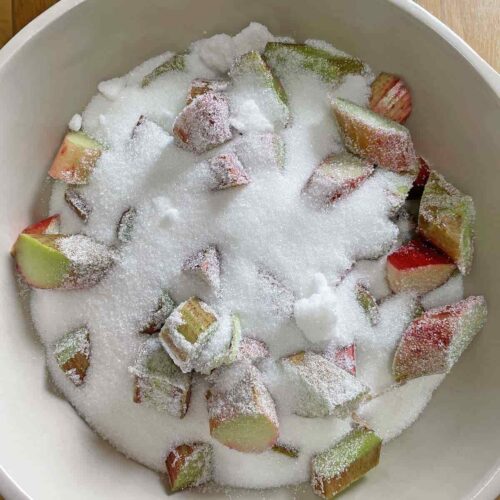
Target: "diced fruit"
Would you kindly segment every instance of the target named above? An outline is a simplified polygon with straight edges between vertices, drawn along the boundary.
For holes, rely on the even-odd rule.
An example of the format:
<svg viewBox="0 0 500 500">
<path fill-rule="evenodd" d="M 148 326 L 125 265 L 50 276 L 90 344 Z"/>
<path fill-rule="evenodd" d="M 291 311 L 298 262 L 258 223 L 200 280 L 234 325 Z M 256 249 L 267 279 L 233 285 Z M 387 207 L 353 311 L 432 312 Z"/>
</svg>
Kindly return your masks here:
<svg viewBox="0 0 500 500">
<path fill-rule="evenodd" d="M 185 374 L 178 368 L 163 348 L 157 337 L 149 339 L 141 346 L 138 357 L 134 366 L 130 368 L 130 372 L 135 376 L 135 383 L 134 402 L 146 404 L 175 417 L 182 418 L 187 413 L 191 391 L 191 374 Z"/>
<path fill-rule="evenodd" d="M 322 355 L 329 361 L 334 363 L 340 368 L 344 370 L 354 376 L 356 375 L 356 344 L 352 344 L 342 347 L 338 347 L 334 345 L 328 347 Z"/>
<path fill-rule="evenodd" d="M 211 436 L 225 446 L 245 453 L 259 453 L 271 448 L 275 445 L 278 438 L 278 421 L 273 400 L 263 382 L 260 372 L 251 363 L 239 362 L 224 369 L 217 377 L 207 393 L 207 403 Z"/>
<path fill-rule="evenodd" d="M 54 179 L 62 181 L 69 184 L 85 184 L 102 152 L 103 148 L 100 144 L 81 132 L 69 132 L 65 137 L 63 142 L 55 158 L 49 171 L 49 175 Z"/>
<path fill-rule="evenodd" d="M 184 444 L 176 447 L 169 452 L 166 459 L 166 466 L 170 488 L 171 492 L 176 492 L 187 488 L 199 486 L 211 480 L 212 476 L 212 449 L 211 445 L 203 443 L 193 443 L 189 444 Z"/>
<path fill-rule="evenodd" d="M 134 139 L 137 135 L 140 128 L 146 121 L 147 120 L 145 116 L 141 114 L 137 122 L 132 131 L 131 138 Z"/>
<path fill-rule="evenodd" d="M 146 324 L 141 328 L 140 333 L 151 334 L 159 332 L 163 326 L 166 320 L 175 308 L 174 302 L 167 291 L 163 290 L 161 293 L 156 309 L 151 313 L 148 320 Z"/>
<path fill-rule="evenodd" d="M 82 385 L 85 379 L 88 367 L 89 367 L 90 349 L 89 331 L 85 326 L 64 335 L 56 344 L 54 354 L 57 362 L 59 366 L 71 381 L 77 386 Z"/>
<path fill-rule="evenodd" d="M 346 371 L 340 368 L 320 355 L 312 352 L 301 352 L 282 359 L 282 365 L 286 374 L 290 377 L 296 394 L 294 411 L 297 415 L 305 417 L 324 417 L 330 415 L 344 418 L 357 408 L 368 392 L 368 388 L 358 380 Z"/>
<path fill-rule="evenodd" d="M 237 361 L 243 361 L 245 360 L 252 363 L 256 363 L 268 357 L 269 357 L 269 350 L 267 346 L 263 341 L 249 337 L 244 337 L 241 341 L 237 355 Z"/>
<path fill-rule="evenodd" d="M 286 155 L 284 142 L 280 135 L 271 132 L 267 133 L 252 133 L 244 135 L 236 144 L 235 149 L 238 157 L 246 170 L 267 169 L 283 169 L 285 165 Z"/>
<path fill-rule="evenodd" d="M 378 464 L 381 450 L 382 440 L 371 430 L 361 427 L 353 430 L 333 447 L 315 456 L 312 462 L 312 486 L 315 493 L 325 499 L 331 499 L 359 479 Z"/>
<path fill-rule="evenodd" d="M 98 283 L 105 275 L 114 262 L 114 255 L 110 249 L 86 236 L 82 235 L 74 235 L 50 234 L 45 235 L 29 234 L 21 234 L 14 245 L 13 253 L 18 271 L 30 287 L 47 289 L 64 288 L 69 289 L 90 287 Z"/>
<path fill-rule="evenodd" d="M 277 42 L 268 42 L 264 52 L 264 59 L 272 68 L 281 73 L 286 66 L 294 65 L 296 67 L 316 73 L 325 81 L 334 83 L 339 81 L 343 77 L 348 74 L 359 74 L 363 72 L 365 68 L 363 63 L 358 59 L 348 56 L 333 55 L 329 52 L 308 45 Z"/>
<path fill-rule="evenodd" d="M 446 373 L 450 370 L 477 333 L 481 330 L 486 321 L 487 309 L 484 297 L 478 296 L 473 296 L 453 304 L 429 310 L 414 320 L 405 332 L 396 351 L 393 363 L 393 373 L 397 382 L 402 382 L 419 377 L 441 373 Z"/>
<path fill-rule="evenodd" d="M 281 443 L 277 443 L 272 447 L 272 451 L 276 452 L 289 457 L 292 458 L 297 458 L 299 455 L 299 450 L 289 445 L 286 445 Z"/>
<path fill-rule="evenodd" d="M 272 100 L 266 104 L 270 106 L 278 105 L 281 110 L 280 126 L 285 126 L 289 120 L 290 116 L 288 108 L 288 98 L 284 89 L 280 81 L 273 73 L 267 63 L 258 51 L 250 51 L 236 59 L 229 73 L 235 84 L 248 82 L 253 88 L 257 88 L 260 94 Z"/>
<path fill-rule="evenodd" d="M 77 190 L 69 188 L 65 192 L 64 197 L 66 202 L 77 216 L 84 222 L 87 223 L 92 211 L 91 207 L 86 200 Z"/>
<path fill-rule="evenodd" d="M 203 153 L 230 140 L 232 136 L 229 123 L 229 105 L 226 97 L 220 93 L 208 92 L 195 99 L 181 111 L 174 122 L 173 133 L 175 140 L 177 146 L 197 154 Z"/>
<path fill-rule="evenodd" d="M 221 190 L 246 185 L 251 181 L 239 159 L 235 153 L 230 152 L 221 154 L 209 160 L 208 164 L 211 172 L 214 178 L 214 190 Z"/>
<path fill-rule="evenodd" d="M 426 184 L 430 174 L 430 168 L 426 161 L 422 157 L 418 157 L 418 162 L 419 170 L 417 176 L 409 193 L 408 198 L 411 199 L 416 199 L 421 197 Z"/>
<path fill-rule="evenodd" d="M 373 171 L 372 165 L 348 153 L 341 153 L 339 154 L 332 154 L 325 158 L 313 172 L 304 188 L 309 194 L 322 203 L 331 203 L 350 193 L 369 177 Z"/>
<path fill-rule="evenodd" d="M 121 216 L 117 228 L 117 237 L 120 242 L 125 243 L 130 242 L 132 238 L 132 234 L 136 219 L 137 215 L 137 210 L 134 208 L 128 208 Z"/>
<path fill-rule="evenodd" d="M 185 58 L 184 54 L 175 54 L 165 62 L 157 67 L 143 78 L 142 83 L 143 88 L 148 86 L 153 81 L 164 74 L 173 71 L 183 71 L 185 68 Z"/>
<path fill-rule="evenodd" d="M 21 233 L 28 234 L 55 234 L 59 232 L 60 228 L 60 215 L 54 215 L 49 217 L 31 225 L 25 228 Z"/>
<path fill-rule="evenodd" d="M 214 80 L 196 79 L 191 82 L 189 89 L 187 97 L 186 104 L 190 104 L 195 98 L 208 92 L 222 92 L 226 90 L 228 86 L 228 82 L 224 80 Z"/>
<path fill-rule="evenodd" d="M 414 239 L 390 254 L 387 258 L 387 279 L 393 292 L 397 293 L 403 291 L 414 291 L 420 294 L 424 294 L 438 287 L 447 281 L 455 269 L 455 266 L 449 257 L 428 243 L 420 239 Z"/>
<path fill-rule="evenodd" d="M 193 272 L 198 275 L 216 291 L 219 291 L 221 286 L 220 277 L 220 256 L 216 246 L 210 245 L 188 258 L 184 263 L 182 267 L 183 271 Z"/>
<path fill-rule="evenodd" d="M 389 187 L 385 190 L 389 203 L 389 215 L 394 217 L 398 214 L 405 204 L 414 181 L 416 177 L 416 169 L 411 173 L 403 173 L 385 172 L 388 174 L 392 174 L 393 177 L 390 181 Z"/>
<path fill-rule="evenodd" d="M 215 311 L 199 299 L 192 296 L 191 298 L 177 306 L 167 319 L 160 333 L 160 339 L 164 347 L 170 355 L 175 363 L 185 372 L 189 372 L 193 369 L 193 365 L 199 355 L 205 344 L 216 331 L 218 327 L 218 319 Z"/>
<path fill-rule="evenodd" d="M 431 242 L 445 253 L 452 259 L 463 274 L 467 274 L 470 270 L 472 264 L 474 237 L 475 208 L 472 198 L 462 193 L 448 182 L 437 172 L 432 171 L 425 187 L 419 208 L 418 231 L 423 237 Z"/>
<path fill-rule="evenodd" d="M 281 316 L 292 317 L 295 299 L 293 291 L 291 290 L 271 272 L 265 269 L 259 269 L 258 273 L 262 286 L 263 292 L 270 297 L 274 310 Z"/>
<path fill-rule="evenodd" d="M 342 138 L 347 149 L 352 153 L 364 159 L 381 167 L 397 172 L 412 171 L 416 170 L 416 158 L 413 145 L 409 131 L 404 126 L 383 117 L 369 110 L 344 99 L 338 98 L 332 100 L 333 111 L 337 121 Z"/>
<path fill-rule="evenodd" d="M 403 80 L 395 75 L 384 73 L 380 73 L 371 85 L 370 109 L 375 112 L 389 119 L 396 121 L 403 124 L 412 112 L 412 100 L 410 91 Z"/>
<path fill-rule="evenodd" d="M 378 306 L 376 300 L 367 287 L 360 283 L 358 283 L 355 288 L 355 292 L 356 298 L 358 302 L 365 312 L 372 326 L 376 325 L 380 321 L 380 316 Z"/>
</svg>

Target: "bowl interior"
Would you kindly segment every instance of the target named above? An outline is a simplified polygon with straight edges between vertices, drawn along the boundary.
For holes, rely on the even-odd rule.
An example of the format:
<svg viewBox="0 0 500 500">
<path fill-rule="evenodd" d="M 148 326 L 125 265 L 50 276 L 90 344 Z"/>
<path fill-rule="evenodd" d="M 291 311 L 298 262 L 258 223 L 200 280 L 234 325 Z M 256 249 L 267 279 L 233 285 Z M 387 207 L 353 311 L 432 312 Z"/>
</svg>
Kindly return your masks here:
<svg viewBox="0 0 500 500">
<path fill-rule="evenodd" d="M 122 74 L 146 58 L 169 49 L 183 49 L 193 40 L 219 32 L 235 33 L 253 20 L 263 22 L 274 34 L 291 35 L 299 39 L 320 38 L 366 60 L 373 68 L 403 74 L 412 88 L 415 105 L 409 124 L 417 150 L 458 186 L 473 196 L 477 206 L 477 250 L 473 272 L 467 280 L 467 292 L 485 294 L 490 305 L 489 323 L 439 389 L 428 408 L 413 427 L 385 448 L 380 466 L 346 494 L 345 498 L 455 499 L 473 492 L 496 464 L 500 449 L 498 381 L 500 374 L 500 338 L 494 330 L 499 321 L 500 267 L 497 263 L 500 229 L 497 203 L 500 180 L 498 134 L 500 110 L 499 98 L 471 64 L 440 35 L 412 15 L 409 3 L 380 0 L 318 0 L 314 2 L 271 0 L 212 0 L 201 2 L 194 0 L 86 0 L 64 0 L 27 30 L 31 33 L 17 50 L 6 50 L 0 58 L 0 166 L 3 180 L 0 184 L 0 309 L 0 327 L 3 339 L 0 364 L 1 394 L 0 463 L 28 494 L 40 500 L 70 496 L 74 499 L 100 498 L 151 499 L 164 494 L 164 486 L 157 475 L 121 456 L 97 437 L 51 387 L 45 372 L 42 350 L 18 297 L 11 259 L 7 252 L 21 228 L 44 214 L 40 199 L 46 172 L 70 117 L 89 101 L 99 81 Z M 292 498 L 292 490 L 265 493 L 268 498 Z M 233 492 L 235 498 L 261 498 L 261 493 Z M 307 488 L 298 490 L 300 498 L 312 497 Z M 185 493 L 177 498 L 195 498 L 199 493 Z"/>
</svg>

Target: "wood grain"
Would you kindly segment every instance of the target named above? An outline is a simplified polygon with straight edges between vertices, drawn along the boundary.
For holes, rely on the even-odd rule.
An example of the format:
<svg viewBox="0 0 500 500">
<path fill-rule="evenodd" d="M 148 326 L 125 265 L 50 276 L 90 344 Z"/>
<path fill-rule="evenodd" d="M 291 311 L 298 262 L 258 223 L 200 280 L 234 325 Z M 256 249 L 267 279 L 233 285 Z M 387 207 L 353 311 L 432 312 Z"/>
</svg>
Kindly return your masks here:
<svg viewBox="0 0 500 500">
<path fill-rule="evenodd" d="M 37 16 L 51 6 L 56 3 L 57 0 L 12 0 L 12 5 L 13 25 L 14 33 L 16 33 Z"/>
<path fill-rule="evenodd" d="M 0 47 L 4 45 L 13 35 L 12 5 L 12 0 L 0 0 Z"/>
</svg>

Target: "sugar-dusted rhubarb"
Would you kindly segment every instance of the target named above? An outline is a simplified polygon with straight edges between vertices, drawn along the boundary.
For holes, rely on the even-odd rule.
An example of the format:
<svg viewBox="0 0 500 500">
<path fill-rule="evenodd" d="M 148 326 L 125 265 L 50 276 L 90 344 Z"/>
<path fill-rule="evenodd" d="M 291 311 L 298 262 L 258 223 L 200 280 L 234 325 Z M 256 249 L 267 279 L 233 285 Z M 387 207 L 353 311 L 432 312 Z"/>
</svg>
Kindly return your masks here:
<svg viewBox="0 0 500 500">
<path fill-rule="evenodd" d="M 238 157 L 235 153 L 231 152 L 223 153 L 209 160 L 208 163 L 209 169 L 213 177 L 213 190 L 222 190 L 247 185 L 250 181 L 249 177 Z"/>
<path fill-rule="evenodd" d="M 140 329 L 140 333 L 151 334 L 159 332 L 162 328 L 166 320 L 175 308 L 175 304 L 167 290 L 162 290 L 161 294 L 155 309 L 150 314 L 146 322 Z"/>
<path fill-rule="evenodd" d="M 357 301 L 365 312 L 372 326 L 376 325 L 380 319 L 380 315 L 378 305 L 375 298 L 366 286 L 361 283 L 357 283 L 355 287 L 355 293 Z"/>
<path fill-rule="evenodd" d="M 211 480 L 212 478 L 212 467 L 213 453 L 211 444 L 196 442 L 195 443 L 183 444 L 175 447 L 168 452 L 165 463 L 166 467 L 169 485 L 171 492 L 176 492 L 188 488 L 199 486 Z"/>
<path fill-rule="evenodd" d="M 487 310 L 485 299 L 481 296 L 472 296 L 454 304 L 432 309 L 427 311 L 413 321 L 405 332 L 396 351 L 393 362 L 393 373 L 397 382 L 404 382 L 408 380 L 423 376 L 449 372 L 473 338 L 482 328 L 486 322 Z"/>
<path fill-rule="evenodd" d="M 61 369 L 71 381 L 74 385 L 78 386 L 83 385 L 90 362 L 90 345 L 89 330 L 84 326 L 66 334 L 56 342 L 54 353 L 55 358 L 58 364 Z"/>
<path fill-rule="evenodd" d="M 103 146 L 82 132 L 69 132 L 65 137 L 49 171 L 49 176 L 54 179 L 62 181 L 69 184 L 86 184 L 103 150 Z"/>
<path fill-rule="evenodd" d="M 149 86 L 154 80 L 167 73 L 174 71 L 184 71 L 185 67 L 185 58 L 184 54 L 175 54 L 166 61 L 154 69 L 142 79 L 142 88 Z"/>
<path fill-rule="evenodd" d="M 330 344 L 321 355 L 329 361 L 334 363 L 340 368 L 346 371 L 352 375 L 356 377 L 356 344 L 351 344 L 346 346 L 340 347 L 334 344 Z"/>
<path fill-rule="evenodd" d="M 41 288 L 50 289 L 63 288 L 70 289 L 91 287 L 98 283 L 106 274 L 114 263 L 115 255 L 109 248 L 84 235 L 42 234 L 21 234 L 14 245 L 13 252 L 17 270 L 28 285 L 34 288 Z"/>
<path fill-rule="evenodd" d="M 371 84 L 371 95 L 369 105 L 371 110 L 387 118 L 395 121 L 399 123 L 404 123 L 412 112 L 412 100 L 410 91 L 404 81 L 399 77 L 395 75 L 381 72 Z"/>
<path fill-rule="evenodd" d="M 416 171 L 416 157 L 409 130 L 398 123 L 383 117 L 366 108 L 357 105 L 345 99 L 337 98 L 332 100 L 333 112 L 339 128 L 341 136 L 347 149 L 352 153 L 364 159 L 381 167 L 397 172 Z"/>
<path fill-rule="evenodd" d="M 455 269 L 455 265 L 449 257 L 436 248 L 431 244 L 421 239 L 413 239 L 387 256 L 387 279 L 392 291 L 396 293 L 404 291 L 414 291 L 420 294 L 424 294 L 432 290 L 445 283 L 450 277 Z"/>
<path fill-rule="evenodd" d="M 390 181 L 385 191 L 386 198 L 389 203 L 389 214 L 391 217 L 395 217 L 399 215 L 404 206 L 417 174 L 416 175 L 416 169 L 409 173 L 404 173 L 386 172 L 387 174 L 391 174 Z"/>
<path fill-rule="evenodd" d="M 60 217 L 57 213 L 56 215 L 50 216 L 23 229 L 22 233 L 27 234 L 56 234 L 60 232 Z"/>
<path fill-rule="evenodd" d="M 451 258 L 463 274 L 467 274 L 471 268 L 473 255 L 474 237 L 475 207 L 471 197 L 462 193 L 435 171 L 431 171 L 423 193 L 419 209 L 418 224 L 418 231 L 423 237 L 431 242 Z"/>
<path fill-rule="evenodd" d="M 183 372 L 190 372 L 193 368 L 196 361 L 201 351 L 210 338 L 218 330 L 218 318 L 214 310 L 198 298 L 192 297 L 191 298 L 177 306 L 174 310 L 168 317 L 160 333 L 160 339 L 164 347 L 170 355 L 175 363 L 180 367 Z"/>
<path fill-rule="evenodd" d="M 348 153 L 340 153 L 327 156 L 313 172 L 309 178 L 304 189 L 311 197 L 323 204 L 332 203 L 340 198 L 349 194 L 353 191 L 365 180 L 370 176 L 373 171 L 373 165 L 363 160 Z"/>
<path fill-rule="evenodd" d="M 92 208 L 87 201 L 77 189 L 69 188 L 65 191 L 64 198 L 66 202 L 75 214 L 86 224 L 92 212 Z"/>
<path fill-rule="evenodd" d="M 145 341 L 140 348 L 135 364 L 129 370 L 134 377 L 134 402 L 148 405 L 175 417 L 183 418 L 188 410 L 191 392 L 191 374 L 183 373 L 175 364 L 163 348 L 157 337 L 152 337 Z"/>
<path fill-rule="evenodd" d="M 257 363 L 262 360 L 269 357 L 270 354 L 267 345 L 261 340 L 249 337 L 243 337 L 241 341 L 237 355 L 237 361 L 242 361 L 246 360 L 252 363 Z"/>
<path fill-rule="evenodd" d="M 213 245 L 209 245 L 209 246 L 199 251 L 185 260 L 181 269 L 184 271 L 193 273 L 201 278 L 213 288 L 216 292 L 220 290 L 221 283 L 220 278 L 220 255 L 218 249 Z"/>
<path fill-rule="evenodd" d="M 418 172 L 408 196 L 409 199 L 417 199 L 421 197 L 426 184 L 430 174 L 431 169 L 428 164 L 423 158 L 419 156 L 417 160 L 419 168 Z"/>
<path fill-rule="evenodd" d="M 229 106 L 227 98 L 222 93 L 210 92 L 201 95 L 195 99 L 181 111 L 174 122 L 173 133 L 176 145 L 179 147 L 197 154 L 203 153 L 230 140 L 232 137 L 229 121 Z"/>
<path fill-rule="evenodd" d="M 137 216 L 137 210 L 132 207 L 124 211 L 121 216 L 117 226 L 117 236 L 118 240 L 122 243 L 127 243 L 131 241 L 133 231 Z"/>
<path fill-rule="evenodd" d="M 273 169 L 280 170 L 284 168 L 286 157 L 285 145 L 282 137 L 278 134 L 270 132 L 263 133 L 249 133 L 240 138 L 236 143 L 235 148 L 236 154 L 247 171 L 266 169 Z"/>
<path fill-rule="evenodd" d="M 378 464 L 381 450 L 382 441 L 372 430 L 362 427 L 357 427 L 344 437 L 331 448 L 315 456 L 312 461 L 311 483 L 314 492 L 321 497 L 328 500 L 333 498 L 363 476 Z"/>
<path fill-rule="evenodd" d="M 365 67 L 362 61 L 356 58 L 349 56 L 336 55 L 321 49 L 307 45 L 299 44 L 276 42 L 268 42 L 264 52 L 264 60 L 274 69 L 280 74 L 290 68 L 305 70 L 318 74 L 325 81 L 331 83 L 336 83 L 343 77 L 349 74 L 360 74 L 364 72 Z"/>
<path fill-rule="evenodd" d="M 272 272 L 260 267 L 258 274 L 262 290 L 272 303 L 274 311 L 281 316 L 288 317 L 292 317 L 295 300 L 295 296 L 292 290 Z"/>
<path fill-rule="evenodd" d="M 225 80 L 209 80 L 197 78 L 191 82 L 187 95 L 186 104 L 190 104 L 195 98 L 208 92 L 222 92 L 226 90 L 228 86 L 229 82 Z"/>
<path fill-rule="evenodd" d="M 260 453 L 272 448 L 277 442 L 279 431 L 279 426 L 275 406 L 272 398 L 264 384 L 260 373 L 254 366 L 247 362 L 237 362 L 221 371 L 214 379 L 207 393 L 207 404 L 211 436 L 225 446 L 246 453 Z"/>
<path fill-rule="evenodd" d="M 368 388 L 348 372 L 329 361 L 321 355 L 311 352 L 299 352 L 299 353 L 283 358 L 281 364 L 295 392 L 294 411 L 297 415 L 305 417 L 324 417 L 330 415 L 344 418 L 357 408 L 368 392 Z"/>
<path fill-rule="evenodd" d="M 300 453 L 298 449 L 290 445 L 278 442 L 272 447 L 272 451 L 288 457 L 291 458 L 296 458 L 300 455 L 298 454 Z"/>
</svg>

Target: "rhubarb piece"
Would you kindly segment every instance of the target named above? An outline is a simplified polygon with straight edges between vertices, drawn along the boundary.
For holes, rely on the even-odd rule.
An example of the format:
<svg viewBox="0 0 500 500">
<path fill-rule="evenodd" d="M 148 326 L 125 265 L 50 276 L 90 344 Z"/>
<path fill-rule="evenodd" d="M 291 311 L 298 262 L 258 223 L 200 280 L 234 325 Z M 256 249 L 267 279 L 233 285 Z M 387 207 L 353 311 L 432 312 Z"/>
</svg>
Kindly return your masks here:
<svg viewBox="0 0 500 500">
<path fill-rule="evenodd" d="M 401 124 L 405 122 L 411 113 L 412 109 L 412 101 L 411 94 L 407 86 L 403 80 L 395 75 L 384 73 L 380 73 L 371 85 L 371 95 L 369 105 L 372 111 Z"/>
<path fill-rule="evenodd" d="M 283 140 L 279 134 L 270 133 L 251 133 L 247 134 L 238 141 L 235 147 L 236 153 L 246 170 L 254 170 L 266 168 L 269 169 L 276 169 L 280 170 L 284 168 L 286 158 L 285 145 Z"/>
<path fill-rule="evenodd" d="M 29 286 L 36 288 L 54 289 L 59 288 L 71 289 L 91 287 L 99 282 L 106 274 L 114 262 L 114 255 L 110 249 L 86 236 L 80 235 L 49 234 L 45 235 L 31 234 L 21 234 L 14 245 L 13 252 L 17 269 Z"/>
<path fill-rule="evenodd" d="M 423 376 L 449 372 L 457 360 L 486 322 L 487 310 L 485 299 L 481 296 L 472 296 L 453 304 L 429 310 L 414 320 L 405 332 L 396 351 L 393 362 L 393 373 L 397 382 L 403 382 Z"/>
<path fill-rule="evenodd" d="M 426 184 L 430 174 L 430 168 L 428 164 L 422 157 L 418 157 L 418 162 L 419 170 L 408 196 L 409 199 L 417 199 L 421 197 Z"/>
<path fill-rule="evenodd" d="M 269 350 L 266 344 L 261 340 L 249 337 L 244 337 L 241 341 L 237 355 L 236 360 L 241 361 L 245 360 L 252 363 L 256 363 L 264 359 L 269 357 Z"/>
<path fill-rule="evenodd" d="M 142 81 L 142 88 L 146 87 L 159 77 L 167 73 L 174 71 L 184 71 L 185 67 L 185 58 L 184 54 L 175 54 L 166 61 L 157 67 L 144 77 Z"/>
<path fill-rule="evenodd" d="M 387 174 L 391 174 L 393 178 L 389 177 L 390 185 L 385 191 L 387 197 L 389 201 L 389 215 L 394 217 L 398 214 L 405 204 L 414 181 L 416 177 L 416 169 L 411 173 L 400 173 L 386 172 Z"/>
<path fill-rule="evenodd" d="M 188 488 L 199 486 L 211 480 L 212 476 L 212 449 L 211 445 L 204 443 L 192 443 L 180 445 L 174 448 L 168 453 L 166 460 L 166 468 L 171 492 L 176 492 Z"/>
<path fill-rule="evenodd" d="M 362 61 L 353 57 L 349 56 L 334 55 L 329 52 L 308 45 L 277 42 L 268 42 L 264 52 L 264 60 L 274 69 L 280 74 L 291 69 L 301 69 L 313 72 L 317 74 L 325 81 L 329 83 L 336 83 L 343 77 L 349 74 L 359 74 L 363 72 L 365 68 Z"/>
<path fill-rule="evenodd" d="M 218 318 L 214 310 L 198 298 L 192 297 L 178 306 L 174 310 L 168 317 L 160 333 L 160 339 L 163 345 L 174 361 L 181 369 L 185 373 L 191 371 L 195 362 L 204 346 L 213 334 L 217 331 L 218 325 Z"/>
<path fill-rule="evenodd" d="M 338 154 L 332 154 L 325 158 L 313 172 L 306 184 L 304 190 L 322 203 L 332 203 L 340 198 L 345 196 L 353 191 L 365 180 L 370 176 L 373 171 L 372 165 L 348 153 L 342 153 Z"/>
<path fill-rule="evenodd" d="M 445 283 L 449 278 L 455 269 L 455 265 L 448 256 L 444 254 L 430 244 L 420 239 L 414 239 L 390 254 L 387 258 L 387 279 L 393 292 L 397 293 L 403 291 L 414 291 L 421 295 L 430 291 Z"/>
<path fill-rule="evenodd" d="M 324 417 L 330 415 L 344 418 L 357 408 L 368 392 L 368 388 L 358 380 L 346 371 L 340 368 L 320 355 L 312 352 L 301 352 L 282 359 L 281 363 L 285 372 L 290 378 L 296 393 L 294 411 L 297 415 L 305 417 Z"/>
<path fill-rule="evenodd" d="M 228 86 L 228 82 L 224 80 L 214 80 L 196 79 L 191 82 L 189 89 L 187 97 L 186 104 L 190 104 L 195 98 L 201 95 L 205 94 L 209 92 L 222 92 L 226 90 Z"/>
<path fill-rule="evenodd" d="M 272 451 L 276 452 L 291 458 L 297 458 L 299 455 L 299 450 L 296 448 L 286 444 L 279 443 L 275 444 L 272 448 Z"/>
<path fill-rule="evenodd" d="M 276 109 L 275 113 L 279 116 L 277 124 L 284 127 L 288 123 L 290 116 L 288 105 L 288 98 L 284 89 L 280 81 L 273 73 L 267 63 L 258 51 L 251 51 L 237 58 L 230 70 L 229 75 L 233 80 L 235 85 L 242 85 L 252 89 L 256 94 L 256 99 L 260 101 L 264 99 L 262 103 L 265 111 L 270 108 Z"/>
<path fill-rule="evenodd" d="M 56 214 L 31 225 L 25 228 L 21 233 L 28 234 L 55 234 L 59 233 L 60 229 L 60 215 Z"/>
<path fill-rule="evenodd" d="M 203 153 L 230 140 L 232 136 L 229 123 L 229 107 L 228 102 L 225 96 L 219 93 L 212 92 L 208 92 L 195 99 L 181 111 L 174 122 L 173 133 L 176 145 L 181 148 L 199 154 Z"/>
<path fill-rule="evenodd" d="M 421 235 L 440 249 L 452 259 L 463 274 L 468 274 L 472 264 L 474 237 L 475 208 L 472 198 L 462 193 L 448 182 L 437 172 L 432 171 L 425 187 L 420 204 L 418 222 L 418 230 Z"/>
<path fill-rule="evenodd" d="M 135 223 L 137 216 L 137 210 L 134 208 L 128 208 L 121 216 L 117 228 L 117 237 L 120 242 L 125 243 L 130 242 L 132 238 L 132 234 Z"/>
<path fill-rule="evenodd" d="M 86 224 L 92 212 L 92 208 L 85 199 L 77 190 L 73 189 L 66 189 L 64 196 L 66 202 L 77 216 Z"/>
<path fill-rule="evenodd" d="M 174 302 L 166 290 L 162 290 L 156 309 L 151 313 L 147 322 L 140 330 L 140 333 L 147 334 L 153 334 L 159 332 L 162 328 L 166 320 L 175 308 Z"/>
<path fill-rule="evenodd" d="M 184 263 L 182 267 L 183 271 L 191 272 L 197 274 L 216 291 L 219 291 L 221 286 L 220 277 L 220 256 L 219 252 L 215 246 L 210 245 L 188 258 Z"/>
<path fill-rule="evenodd" d="M 251 181 L 239 159 L 235 153 L 230 152 L 221 154 L 209 160 L 208 164 L 211 172 L 214 178 L 214 190 L 221 190 L 246 185 Z"/>
<path fill-rule="evenodd" d="M 355 288 L 355 292 L 356 298 L 358 302 L 365 312 L 372 326 L 376 325 L 380 321 L 380 316 L 378 306 L 376 300 L 369 290 L 362 284 L 358 283 Z"/>
<path fill-rule="evenodd" d="M 273 447 L 277 443 L 279 428 L 274 403 L 262 380 L 260 372 L 251 363 L 239 362 L 226 368 L 216 377 L 207 394 L 207 404 L 211 436 L 225 446 L 245 453 L 260 453 Z"/>
<path fill-rule="evenodd" d="M 339 347 L 336 345 L 329 345 L 322 355 L 325 358 L 329 361 L 334 363 L 335 365 L 349 373 L 354 376 L 356 376 L 356 344 L 351 344 L 343 347 Z"/>
<path fill-rule="evenodd" d="M 344 99 L 337 98 L 332 101 L 333 111 L 338 124 L 340 133 L 347 149 L 352 153 L 383 168 L 397 172 L 416 171 L 416 157 L 409 131 L 403 126 L 393 121 L 387 119 L 369 110 Z"/>
<path fill-rule="evenodd" d="M 85 326 L 64 335 L 64 336 L 56 342 L 54 355 L 59 366 L 75 386 L 83 385 L 89 365 L 90 351 L 89 331 Z"/>
<path fill-rule="evenodd" d="M 274 309 L 278 315 L 282 316 L 291 317 L 293 313 L 295 298 L 293 291 L 291 290 L 270 271 L 262 268 L 258 270 L 258 275 L 265 295 L 269 296 Z"/>
<path fill-rule="evenodd" d="M 363 427 L 359 427 L 350 432 L 333 447 L 315 456 L 312 462 L 312 473 L 311 482 L 314 493 L 325 499 L 331 499 L 344 490 L 378 464 L 381 450 L 382 441 L 373 431 Z"/>
<path fill-rule="evenodd" d="M 147 120 L 145 116 L 141 114 L 137 122 L 132 131 L 131 138 L 133 139 L 137 137 L 139 130 L 144 124 Z"/>
<path fill-rule="evenodd" d="M 69 132 L 65 137 L 49 171 L 49 175 L 54 179 L 62 181 L 69 184 L 86 184 L 95 165 L 102 152 L 103 148 L 100 144 L 81 132 Z"/>
<path fill-rule="evenodd" d="M 144 342 L 140 349 L 135 365 L 129 369 L 134 376 L 135 382 L 134 402 L 148 405 L 175 417 L 183 418 L 188 409 L 191 391 L 191 374 L 185 374 L 178 368 L 163 348 L 158 338 L 154 337 Z"/>
</svg>

